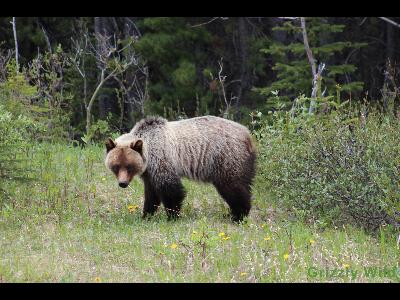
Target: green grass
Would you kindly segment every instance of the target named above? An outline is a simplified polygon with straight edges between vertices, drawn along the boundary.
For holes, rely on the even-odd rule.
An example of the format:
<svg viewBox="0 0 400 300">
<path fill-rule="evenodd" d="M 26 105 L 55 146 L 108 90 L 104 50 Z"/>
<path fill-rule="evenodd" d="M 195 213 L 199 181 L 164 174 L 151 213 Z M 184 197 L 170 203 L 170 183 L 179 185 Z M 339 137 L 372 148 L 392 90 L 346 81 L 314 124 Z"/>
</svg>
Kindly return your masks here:
<svg viewBox="0 0 400 300">
<path fill-rule="evenodd" d="M 120 189 L 114 177 L 104 166 L 104 150 L 96 145 L 82 149 L 64 145 L 39 144 L 26 151 L 26 168 L 34 167 L 37 171 L 31 176 L 40 180 L 26 185 L 11 185 L 7 188 L 14 193 L 13 198 L 1 200 L 0 225 L 0 282 L 240 282 L 400 282 L 400 274 L 390 274 L 390 268 L 398 267 L 399 255 L 395 234 L 389 228 L 382 228 L 376 237 L 359 229 L 348 227 L 323 230 L 313 225 L 307 225 L 291 219 L 289 215 L 274 205 L 263 185 L 262 177 L 255 181 L 253 208 L 246 223 L 239 225 L 232 224 L 227 216 L 229 210 L 212 186 L 185 180 L 184 184 L 188 192 L 180 220 L 169 222 L 161 209 L 154 218 L 144 221 L 139 217 L 143 202 L 143 186 L 139 179 L 135 179 L 130 189 Z M 373 278 L 366 276 L 365 267 L 388 268 L 388 272 L 382 272 Z M 139 205 L 138 209 L 129 211 L 128 205 Z M 342 274 L 332 272 L 342 270 Z"/>
</svg>

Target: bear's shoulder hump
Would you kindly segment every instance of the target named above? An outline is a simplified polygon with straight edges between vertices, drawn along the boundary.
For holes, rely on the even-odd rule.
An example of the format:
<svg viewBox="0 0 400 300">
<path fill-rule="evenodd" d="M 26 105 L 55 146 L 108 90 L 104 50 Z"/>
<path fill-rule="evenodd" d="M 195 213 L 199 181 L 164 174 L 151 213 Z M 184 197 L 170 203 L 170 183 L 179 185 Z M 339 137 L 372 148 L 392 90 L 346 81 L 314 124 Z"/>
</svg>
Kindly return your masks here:
<svg viewBox="0 0 400 300">
<path fill-rule="evenodd" d="M 132 131 L 137 132 L 149 131 L 150 130 L 155 127 L 164 126 L 166 125 L 168 121 L 165 119 L 161 117 L 157 116 L 150 116 L 143 119 L 136 124 Z"/>
</svg>

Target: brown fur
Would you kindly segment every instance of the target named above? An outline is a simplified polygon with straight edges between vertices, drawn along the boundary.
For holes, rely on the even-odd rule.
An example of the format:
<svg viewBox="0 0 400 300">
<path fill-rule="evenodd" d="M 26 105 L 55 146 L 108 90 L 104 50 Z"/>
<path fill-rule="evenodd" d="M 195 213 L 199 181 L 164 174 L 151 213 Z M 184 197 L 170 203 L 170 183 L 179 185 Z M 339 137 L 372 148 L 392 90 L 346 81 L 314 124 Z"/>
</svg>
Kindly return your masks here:
<svg viewBox="0 0 400 300">
<path fill-rule="evenodd" d="M 140 175 L 145 185 L 145 194 L 144 215 L 153 214 L 162 201 L 170 217 L 178 216 L 185 194 L 180 178 L 185 177 L 199 181 L 213 183 L 220 194 L 230 206 L 233 220 L 239 221 L 250 212 L 251 185 L 255 172 L 256 150 L 250 134 L 247 128 L 235 122 L 212 116 L 205 116 L 179 121 L 169 122 L 161 117 L 149 117 L 137 123 L 130 133 L 121 136 L 115 141 L 109 140 L 106 144 L 107 152 L 106 163 L 107 167 L 114 171 L 120 183 L 129 183 L 135 175 Z"/>
</svg>

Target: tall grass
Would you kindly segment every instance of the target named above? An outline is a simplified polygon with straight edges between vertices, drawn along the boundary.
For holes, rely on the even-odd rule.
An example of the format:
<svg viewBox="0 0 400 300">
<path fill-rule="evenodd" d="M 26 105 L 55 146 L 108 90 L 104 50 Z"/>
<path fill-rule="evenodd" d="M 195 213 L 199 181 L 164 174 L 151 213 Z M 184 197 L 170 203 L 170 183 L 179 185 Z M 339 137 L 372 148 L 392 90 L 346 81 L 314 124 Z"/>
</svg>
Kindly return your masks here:
<svg viewBox="0 0 400 300">
<path fill-rule="evenodd" d="M 3 202 L 0 213 L 0 281 L 9 282 L 291 282 L 329 281 L 336 282 L 398 282 L 400 278 L 387 272 L 373 278 L 365 276 L 364 267 L 397 267 L 399 256 L 395 236 L 386 228 L 382 226 L 380 236 L 372 236 L 359 229 L 348 226 L 323 230 L 289 218 L 286 210 L 275 204 L 265 186 L 265 180 L 261 174 L 255 179 L 253 208 L 247 222 L 240 225 L 232 224 L 227 216 L 228 208 L 212 186 L 184 180 L 188 195 L 183 207 L 181 219 L 170 223 L 162 209 L 148 221 L 140 219 L 140 210 L 143 204 L 143 184 L 135 178 L 130 189 L 120 189 L 114 177 L 104 168 L 104 148 L 93 144 L 82 149 L 71 145 L 42 143 L 33 145 L 26 150 L 25 167 L 35 167 L 34 182 L 7 185 L 14 196 Z M 358 270 L 357 276 L 333 274 L 325 276 L 322 270 Z M 318 275 L 310 271 L 312 267 L 319 271 Z"/>
</svg>

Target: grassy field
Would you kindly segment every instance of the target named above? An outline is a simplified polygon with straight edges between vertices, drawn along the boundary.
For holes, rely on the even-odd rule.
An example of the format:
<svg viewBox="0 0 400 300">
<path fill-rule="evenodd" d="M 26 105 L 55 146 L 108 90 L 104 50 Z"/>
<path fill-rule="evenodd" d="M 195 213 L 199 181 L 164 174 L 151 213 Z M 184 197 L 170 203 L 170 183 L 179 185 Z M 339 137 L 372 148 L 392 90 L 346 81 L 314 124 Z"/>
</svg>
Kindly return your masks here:
<svg viewBox="0 0 400 300">
<path fill-rule="evenodd" d="M 228 208 L 212 186 L 184 180 L 188 195 L 184 203 L 182 218 L 170 223 L 162 209 L 152 220 L 141 220 L 140 215 L 143 202 L 143 186 L 139 179 L 135 179 L 128 190 L 119 188 L 115 179 L 104 167 L 104 149 L 93 145 L 82 149 L 73 146 L 41 144 L 26 150 L 26 169 L 33 167 L 37 170 L 32 176 L 39 179 L 29 184 L 9 185 L 14 194 L 11 199 L 2 200 L 0 216 L 0 282 L 400 282 L 399 251 L 395 235 L 384 226 L 377 235 L 370 235 L 359 229 L 348 227 L 322 230 L 317 226 L 298 222 L 274 205 L 263 185 L 262 178 L 258 177 L 254 186 L 253 208 L 246 223 L 239 225 L 232 224 L 227 216 Z"/>
</svg>

